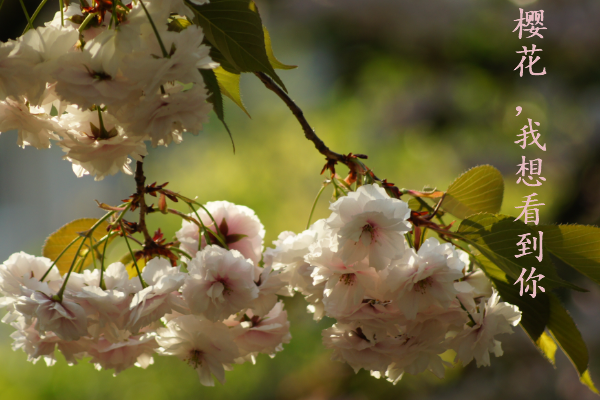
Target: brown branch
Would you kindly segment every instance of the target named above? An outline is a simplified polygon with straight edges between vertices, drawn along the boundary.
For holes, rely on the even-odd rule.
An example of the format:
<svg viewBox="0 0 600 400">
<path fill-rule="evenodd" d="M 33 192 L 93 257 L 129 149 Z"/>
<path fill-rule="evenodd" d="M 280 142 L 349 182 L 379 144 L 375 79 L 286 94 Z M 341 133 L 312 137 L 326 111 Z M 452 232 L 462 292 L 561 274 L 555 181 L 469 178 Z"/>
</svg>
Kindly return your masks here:
<svg viewBox="0 0 600 400">
<path fill-rule="evenodd" d="M 150 246 L 154 245 L 154 242 L 148 231 L 146 226 L 145 217 L 148 212 L 148 208 L 145 201 L 145 185 L 146 177 L 144 176 L 143 165 L 143 161 L 137 161 L 136 168 L 135 178 L 136 186 L 137 191 L 136 192 L 140 206 L 139 219 L 138 226 L 139 230 L 143 233 L 145 240 L 144 246 Z"/>
<path fill-rule="evenodd" d="M 292 112 L 302 127 L 306 138 L 314 143 L 315 146 L 318 151 L 327 158 L 328 162 L 340 162 L 346 165 L 351 171 L 355 171 L 357 166 L 351 159 L 351 157 L 337 153 L 329 149 L 321 139 L 316 134 L 306 119 L 303 112 L 282 88 L 281 88 L 267 75 L 261 72 L 255 72 L 255 74 L 263 83 L 268 89 L 272 91 L 280 97 Z"/>
<path fill-rule="evenodd" d="M 255 72 L 255 74 L 269 90 L 273 91 L 289 108 L 300 124 L 307 139 L 312 141 L 318 151 L 327 158 L 327 162 L 321 173 L 328 169 L 332 172 L 332 177 L 335 177 L 335 164 L 339 162 L 347 166 L 350 171 L 349 176 L 345 179 L 348 184 L 354 183 L 359 175 L 368 176 L 373 180 L 380 182 L 391 197 L 400 198 L 401 194 L 400 190 L 392 183 L 380 179 L 367 167 L 357 159 L 365 159 L 368 157 L 363 154 L 351 154 L 345 155 L 337 153 L 329 149 L 325 144 L 316 134 L 306 119 L 303 112 L 300 108 L 289 96 L 285 91 L 281 88 L 268 76 L 264 73 L 260 72 Z"/>
</svg>

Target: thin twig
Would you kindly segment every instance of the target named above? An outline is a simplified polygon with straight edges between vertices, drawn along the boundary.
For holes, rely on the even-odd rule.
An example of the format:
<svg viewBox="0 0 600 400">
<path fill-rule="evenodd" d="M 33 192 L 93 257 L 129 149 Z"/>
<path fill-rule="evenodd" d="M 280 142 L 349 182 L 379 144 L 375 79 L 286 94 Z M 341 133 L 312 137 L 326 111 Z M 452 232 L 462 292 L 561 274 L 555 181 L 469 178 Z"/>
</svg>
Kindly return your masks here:
<svg viewBox="0 0 600 400">
<path fill-rule="evenodd" d="M 144 235 L 145 241 L 144 246 L 150 246 L 154 244 L 154 242 L 147 229 L 145 218 L 147 214 L 147 206 L 145 200 L 145 185 L 146 177 L 144 176 L 143 165 L 143 161 L 137 161 L 135 179 L 137 192 L 139 199 L 140 208 L 139 217 L 138 227 Z"/>
<path fill-rule="evenodd" d="M 268 89 L 272 91 L 280 97 L 292 112 L 302 127 L 306 138 L 314 143 L 317 150 L 327 158 L 327 159 L 345 164 L 350 170 L 354 170 L 356 166 L 347 156 L 337 153 L 329 149 L 321 139 L 316 134 L 306 119 L 303 112 L 300 108 L 288 95 L 285 91 L 281 88 L 267 75 L 261 72 L 256 72 L 255 74 L 263 83 Z"/>
</svg>

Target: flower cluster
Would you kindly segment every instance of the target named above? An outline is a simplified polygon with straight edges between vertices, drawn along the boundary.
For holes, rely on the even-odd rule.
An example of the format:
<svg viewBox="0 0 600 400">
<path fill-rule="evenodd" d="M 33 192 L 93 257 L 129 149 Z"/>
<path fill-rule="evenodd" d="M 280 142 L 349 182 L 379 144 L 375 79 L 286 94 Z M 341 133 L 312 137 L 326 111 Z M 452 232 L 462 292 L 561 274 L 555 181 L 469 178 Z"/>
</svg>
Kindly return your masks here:
<svg viewBox="0 0 600 400">
<path fill-rule="evenodd" d="M 276 293 L 289 294 L 284 281 L 269 267 L 260 267 L 255 259 L 260 256 L 264 230 L 260 222 L 248 208 L 224 202 L 208 203 L 223 230 L 226 225 L 230 231 L 224 235 L 231 243 L 230 249 L 199 241 L 203 244 L 177 268 L 169 260 L 157 257 L 148 261 L 139 277 L 130 278 L 125 266 L 120 261 L 103 268 L 61 275 L 50 259 L 19 253 L 14 254 L 0 266 L 0 304 L 9 309 L 2 321 L 12 325 L 16 330 L 12 335 L 14 349 L 24 349 L 30 361 L 36 362 L 42 358 L 51 366 L 55 361 L 55 349 L 59 349 L 71 365 L 86 357 L 99 369 L 114 369 L 115 374 L 135 365 L 144 368 L 153 363 L 153 353 L 177 356 L 197 370 L 201 384 L 214 386 L 213 374 L 220 382 L 224 382 L 224 371 L 230 369 L 232 364 L 254 361 L 259 352 L 274 356 L 290 338 L 288 317 Z M 217 234 L 214 226 L 207 222 L 208 229 L 214 228 L 213 241 Z M 178 234 L 191 231 L 186 224 Z"/>
<path fill-rule="evenodd" d="M 283 232 L 275 242 L 276 248 L 266 250 L 264 263 L 279 271 L 291 287 L 305 296 L 315 320 L 327 316 L 337 319 L 335 325 L 323 331 L 323 345 L 333 350 L 333 359 L 346 362 L 356 371 L 362 368 L 377 377 L 383 376 L 396 383 L 404 372 L 415 374 L 428 370 L 440 377 L 444 376 L 445 364 L 440 355 L 450 349 L 456 350 L 456 359 L 466 364 L 475 359 L 478 366 L 491 364 L 489 354 L 502 355 L 501 344 L 495 337 L 502 333 L 510 333 L 522 316 L 517 307 L 500 302 L 487 277 L 470 263 L 468 254 L 448 243 L 440 244 L 436 238 L 428 238 L 416 250 L 405 241 L 405 234 L 412 229 L 408 205 L 403 201 L 389 197 L 384 189 L 376 185 L 366 185 L 331 204 L 332 215 L 327 219 L 318 221 L 302 233 Z"/>
<path fill-rule="evenodd" d="M 30 145 L 40 149 L 49 147 L 55 140 L 65 153 L 64 158 L 72 162 L 76 176 L 93 175 L 97 181 L 120 171 L 131 174 L 130 158 L 140 161 L 147 153 L 145 140 L 155 146 L 181 142 L 183 132 L 199 133 L 212 107 L 207 101 L 207 92 L 200 70 L 219 66 L 210 59 L 208 46 L 202 44 L 204 36 L 200 28 L 187 21 L 195 16 L 182 0 L 147 0 L 134 2 L 124 1 L 106 9 L 102 2 L 94 2 L 98 7 L 86 7 L 72 2 L 65 11 L 63 21 L 59 12 L 45 26 L 29 30 L 16 40 L 0 44 L 0 132 L 18 130 L 18 144 L 24 147 Z M 197 4 L 205 1 L 193 0 Z"/>
</svg>

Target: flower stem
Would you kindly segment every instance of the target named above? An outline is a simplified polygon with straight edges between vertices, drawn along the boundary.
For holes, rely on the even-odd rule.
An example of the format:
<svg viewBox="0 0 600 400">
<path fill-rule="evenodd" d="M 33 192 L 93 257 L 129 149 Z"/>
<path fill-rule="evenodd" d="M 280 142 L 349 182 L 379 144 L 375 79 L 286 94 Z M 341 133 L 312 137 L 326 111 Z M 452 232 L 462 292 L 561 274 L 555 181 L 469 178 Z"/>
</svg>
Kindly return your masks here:
<svg viewBox="0 0 600 400">
<path fill-rule="evenodd" d="M 58 302 L 62 302 L 63 296 L 64 290 L 65 292 L 66 285 L 69 279 L 74 266 L 75 266 L 77 260 L 77 256 L 78 256 L 85 242 L 85 237 L 80 244 L 80 245 L 72 262 L 67 275 L 57 295 L 56 294 L 56 298 Z"/>
<path fill-rule="evenodd" d="M 458 301 L 461 307 L 467 314 L 471 322 L 475 325 L 477 325 L 476 324 L 472 316 L 471 315 L 459 299 L 457 298 Z"/>
<path fill-rule="evenodd" d="M 91 20 L 96 17 L 98 13 L 96 12 L 97 13 L 92 13 L 88 14 L 78 29 L 79 33 L 83 32 Z M 62 13 L 62 9 L 61 7 L 61 11 Z"/>
<path fill-rule="evenodd" d="M 64 27 L 64 5 L 63 1 L 65 0 L 59 0 L 59 3 L 61 15 L 61 27 Z"/>
<path fill-rule="evenodd" d="M 42 0 L 42 1 L 39 5 L 34 13 L 31 17 L 31 24 L 33 24 L 33 23 L 45 4 L 46 4 L 48 0 Z M 22 34 L 23 36 L 30 28 L 29 24 L 24 30 Z M 2 3 L 3 5 L 4 0 L 1 1 L 3 2 L 0 2 L 0 10 L 2 7 Z"/>
<path fill-rule="evenodd" d="M 92 236 L 89 237 L 90 245 L 90 250 L 92 258 L 92 262 L 94 267 L 94 270 L 97 269 L 96 259 L 95 254 L 96 256 L 94 249 L 94 245 Z"/>
<path fill-rule="evenodd" d="M 32 22 L 30 18 L 23 0 L 19 0 L 25 16 L 27 20 L 29 28 L 29 29 L 33 29 L 33 27 Z"/>
<path fill-rule="evenodd" d="M 58 261 L 69 248 L 77 241 L 83 237 L 79 236 L 78 236 L 70 242 L 62 251 L 47 270 L 41 278 L 40 281 L 41 283 L 45 279 L 51 270 L 56 264 Z"/>
<path fill-rule="evenodd" d="M 202 205 L 198 204 L 209 216 L 212 221 L 215 228 L 216 235 L 214 235 L 219 242 L 225 249 L 229 250 L 229 248 L 225 241 L 215 220 L 209 211 Z M 209 229 L 212 233 L 212 230 L 207 228 L 202 221 L 197 212 L 194 208 L 192 204 L 188 202 L 186 202 L 192 210 L 198 219 L 203 228 L 205 237 L 208 245 L 212 244 L 208 232 Z M 199 246 L 201 245 L 201 241 L 199 237 Z"/>
<path fill-rule="evenodd" d="M 191 260 L 193 257 L 186 252 L 178 248 L 172 247 L 171 246 L 170 250 L 183 255 Z"/>
<path fill-rule="evenodd" d="M 306 229 L 309 229 L 310 225 L 316 205 L 321 195 L 325 188 L 332 181 L 326 180 L 323 184 L 315 198 L 312 207 L 308 220 L 307 224 Z"/>
<path fill-rule="evenodd" d="M 78 236 L 65 247 L 53 263 L 44 274 L 40 280 L 42 282 L 46 277 L 54 266 L 55 266 L 58 261 L 71 246 L 78 240 L 82 238 L 81 236 Z M 96 228 L 103 222 L 116 212 L 115 211 L 111 211 L 98 220 L 90 229 L 89 232 L 90 236 Z M 128 207 L 123 211 L 123 213 L 127 211 Z M 77 255 L 79 255 L 79 251 L 78 249 Z M 122 216 L 119 217 L 122 218 Z"/>
<path fill-rule="evenodd" d="M 120 221 L 120 224 L 123 235 L 123 239 L 124 238 L 129 251 L 132 258 L 132 261 L 134 265 L 138 275 L 142 288 L 146 288 L 148 286 L 144 281 L 141 275 L 135 256 L 130 246 L 125 229 L 124 225 L 122 221 Z"/>
<path fill-rule="evenodd" d="M 99 282 L 100 286 L 103 290 L 106 290 L 106 288 L 103 275 L 104 275 L 105 268 L 104 264 L 105 264 L 106 251 L 107 247 L 111 234 L 112 233 L 109 233 L 106 238 L 104 244 L 101 261 L 100 284 Z"/>
<path fill-rule="evenodd" d="M 159 43 L 164 58 L 169 58 L 169 55 L 167 51 L 155 25 L 142 0 L 140 0 L 140 3 L 144 11 L 148 18 L 150 23 Z"/>
</svg>

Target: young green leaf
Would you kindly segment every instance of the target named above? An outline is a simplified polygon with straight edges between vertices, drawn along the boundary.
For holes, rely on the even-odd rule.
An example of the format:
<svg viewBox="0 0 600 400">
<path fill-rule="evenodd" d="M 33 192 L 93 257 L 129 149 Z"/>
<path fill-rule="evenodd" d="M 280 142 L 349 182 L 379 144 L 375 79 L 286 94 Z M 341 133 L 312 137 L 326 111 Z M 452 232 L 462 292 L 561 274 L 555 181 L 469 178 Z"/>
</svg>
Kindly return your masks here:
<svg viewBox="0 0 600 400">
<path fill-rule="evenodd" d="M 538 228 L 544 232 L 543 239 L 544 246 L 553 254 L 560 259 L 591 279 L 600 284 L 600 228 L 594 226 L 574 225 L 540 225 Z"/>
<path fill-rule="evenodd" d="M 218 85 L 222 94 L 230 98 L 236 104 L 250 117 L 250 115 L 246 109 L 241 98 L 240 87 L 240 74 L 236 74 L 228 72 L 223 67 L 219 67 L 213 70 L 217 80 L 218 81 Z"/>
<path fill-rule="evenodd" d="M 80 233 L 88 231 L 98 220 L 93 218 L 84 218 L 72 221 L 66 224 L 50 235 L 46 240 L 42 249 L 42 255 L 54 261 L 70 242 L 79 236 Z M 73 260 L 76 256 L 78 246 L 71 246 L 60 258 L 56 263 L 56 265 L 61 274 L 68 272 Z M 102 222 L 94 231 L 92 237 L 96 242 L 106 235 L 108 222 Z M 85 257 L 89 250 L 89 242 L 87 238 L 79 258 Z M 92 262 L 91 258 L 85 261 L 89 264 Z"/>
<path fill-rule="evenodd" d="M 225 59 L 239 72 L 264 72 L 272 78 L 285 90 L 285 86 L 276 73 L 270 62 L 265 45 L 265 40 L 262 22 L 253 0 L 211 0 L 209 3 L 198 6 L 186 0 L 186 4 L 194 10 L 197 22 L 202 28 L 207 39 L 213 47 L 217 48 Z"/>
<path fill-rule="evenodd" d="M 459 218 L 464 219 L 471 215 L 482 212 L 498 213 L 501 207 L 504 189 L 503 179 L 501 173 L 494 167 L 487 165 L 473 167 L 456 179 L 449 187 L 443 202 L 441 208 Z"/>
<path fill-rule="evenodd" d="M 588 367 L 589 357 L 587 347 L 576 325 L 557 297 L 552 294 L 549 296 L 550 304 L 550 318 L 548 324 L 548 330 L 561 349 L 572 363 L 578 372 L 581 382 L 585 384 L 589 389 L 598 394 L 598 390 L 595 387 L 589 375 Z"/>
<path fill-rule="evenodd" d="M 224 114 L 223 102 L 221 90 L 218 83 L 217 78 L 213 70 L 209 69 L 198 69 L 202 75 L 207 89 L 209 93 L 208 101 L 213 105 L 213 109 L 218 118 L 223 124 L 228 133 L 232 143 L 234 154 L 235 152 L 235 144 L 230 130 L 227 125 L 225 121 Z"/>
<path fill-rule="evenodd" d="M 286 70 L 293 69 L 297 68 L 297 66 L 284 64 L 279 61 L 274 54 L 271 41 L 270 35 L 266 27 L 263 26 L 264 35 L 265 39 L 265 46 L 268 58 L 273 68 Z"/>
<path fill-rule="evenodd" d="M 515 221 L 513 217 L 497 214 L 480 213 L 469 217 L 461 222 L 456 235 L 477 249 L 483 255 L 500 268 L 507 276 L 510 283 L 516 282 L 524 267 L 529 274 L 536 267 L 535 275 L 540 274 L 545 276 L 540 283 L 546 290 L 558 287 L 566 287 L 581 291 L 586 291 L 564 280 L 558 276 L 554 265 L 547 255 L 540 261 L 535 257 L 537 253 L 530 254 L 518 258 L 514 257 L 520 253 L 516 244 L 520 239 L 519 235 L 530 234 L 531 241 L 538 236 L 537 232 L 519 220 Z M 523 279 L 527 279 L 527 274 Z"/>
</svg>

